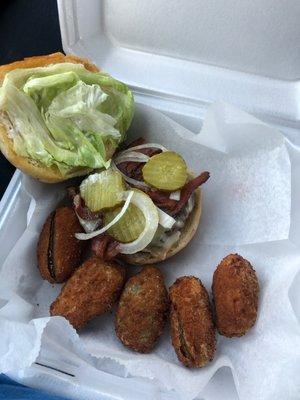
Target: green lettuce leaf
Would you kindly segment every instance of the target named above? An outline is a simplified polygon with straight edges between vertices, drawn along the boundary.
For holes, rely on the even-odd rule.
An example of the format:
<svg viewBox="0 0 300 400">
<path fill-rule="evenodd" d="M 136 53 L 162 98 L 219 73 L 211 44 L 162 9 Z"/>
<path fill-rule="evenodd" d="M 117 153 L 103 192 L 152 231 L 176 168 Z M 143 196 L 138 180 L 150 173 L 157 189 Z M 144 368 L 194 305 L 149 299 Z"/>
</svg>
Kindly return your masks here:
<svg viewBox="0 0 300 400">
<path fill-rule="evenodd" d="M 111 116 L 100 111 L 101 104 L 109 97 L 106 95 L 97 84 L 88 85 L 81 81 L 79 82 L 68 90 L 62 92 L 55 97 L 51 103 L 46 114 L 46 118 L 51 118 L 51 116 L 56 116 L 71 121 L 79 129 L 85 132 L 97 132 L 103 137 L 110 136 L 119 140 L 121 136 L 120 132 L 115 127 L 117 120 Z"/>
<path fill-rule="evenodd" d="M 0 94 L 0 122 L 8 122 L 12 127 L 14 148 L 17 153 L 37 161 L 47 166 L 56 165 L 64 176 L 76 168 L 108 168 L 111 156 L 117 147 L 124 139 L 126 131 L 129 127 L 133 116 L 133 97 L 127 86 L 102 72 L 96 73 L 88 71 L 81 64 L 64 63 L 45 67 L 14 70 L 6 74 Z"/>
<path fill-rule="evenodd" d="M 41 110 L 46 110 L 57 95 L 62 94 L 68 89 L 77 83 L 79 79 L 75 72 L 71 71 L 67 72 L 41 77 L 30 77 L 27 81 L 23 87 L 23 91 L 30 96 Z"/>
<path fill-rule="evenodd" d="M 99 151 L 81 131 L 75 128 L 64 120 L 64 130 L 61 129 L 61 121 L 54 119 L 52 122 L 51 131 L 53 135 L 49 134 L 49 131 L 36 105 L 32 99 L 23 92 L 19 90 L 12 85 L 7 85 L 5 89 L 5 97 L 1 96 L 1 109 L 8 112 L 10 121 L 14 121 L 14 125 L 16 134 L 13 138 L 15 151 L 20 155 L 27 156 L 42 163 L 47 166 L 56 165 L 63 174 L 72 167 L 86 167 L 91 168 L 108 167 L 110 163 L 105 161 Z"/>
</svg>

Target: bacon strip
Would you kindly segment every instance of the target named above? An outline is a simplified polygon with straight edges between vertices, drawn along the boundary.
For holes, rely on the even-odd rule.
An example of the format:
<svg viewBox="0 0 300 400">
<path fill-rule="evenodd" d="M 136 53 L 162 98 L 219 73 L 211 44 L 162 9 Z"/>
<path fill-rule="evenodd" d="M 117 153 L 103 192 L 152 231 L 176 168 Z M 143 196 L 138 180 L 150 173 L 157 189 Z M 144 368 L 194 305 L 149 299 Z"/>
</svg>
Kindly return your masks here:
<svg viewBox="0 0 300 400">
<path fill-rule="evenodd" d="M 169 193 L 164 192 L 159 190 L 154 190 L 152 189 L 148 191 L 142 188 L 151 198 L 157 207 L 162 209 L 169 214 L 173 216 L 177 215 L 182 209 L 185 205 L 196 188 L 203 184 L 208 180 L 210 175 L 209 172 L 205 171 L 198 176 L 187 183 L 181 190 L 181 195 L 179 201 L 173 200 L 169 198 Z"/>
<path fill-rule="evenodd" d="M 170 214 L 170 211 L 175 208 L 178 202 L 178 201 L 170 199 L 170 197 L 169 199 L 170 193 L 164 192 L 160 190 L 153 189 L 149 189 L 151 190 L 145 191 L 149 196 L 155 204 L 158 207 Z M 144 187 L 140 189 L 144 190 Z"/>
<path fill-rule="evenodd" d="M 188 182 L 182 189 L 180 199 L 177 203 L 175 207 L 171 210 L 171 215 L 175 215 L 178 214 L 189 199 L 192 194 L 196 188 L 200 186 L 208 180 L 210 176 L 209 172 L 205 171 L 206 172 L 203 172 L 197 177 Z"/>
<path fill-rule="evenodd" d="M 68 196 L 73 203 L 74 196 L 75 197 L 79 192 L 79 191 L 77 187 L 71 186 L 69 187 L 67 187 L 67 192 Z"/>
<path fill-rule="evenodd" d="M 142 169 L 145 164 L 145 163 L 134 162 L 128 161 L 130 162 L 125 162 L 118 164 L 118 168 L 127 176 L 137 180 L 143 180 Z M 153 148 L 144 148 L 146 149 L 141 149 L 135 150 L 138 152 L 146 155 L 150 157 L 151 157 L 162 152 L 161 149 Z M 127 149 L 130 149 L 131 147 L 138 146 L 138 145 L 145 144 L 146 142 L 144 138 L 140 137 L 128 145 Z"/>
<path fill-rule="evenodd" d="M 102 234 L 92 239 L 92 250 L 95 255 L 103 259 L 108 261 L 112 259 L 118 255 L 120 253 L 119 248 L 119 242 L 118 242 L 111 236 L 107 234 Z"/>
<path fill-rule="evenodd" d="M 102 234 L 92 239 L 92 250 L 95 255 L 107 261 L 112 259 L 119 254 L 119 244 L 114 238 L 107 234 Z M 100 212 L 96 213 L 91 211 L 85 206 L 84 201 L 80 196 L 78 192 L 77 188 L 73 187 L 67 188 L 69 197 L 72 199 L 74 208 L 77 213 L 82 219 L 89 220 L 93 220 L 98 219 L 103 217 L 103 214 Z"/>
<path fill-rule="evenodd" d="M 136 139 L 128 144 L 128 146 L 126 146 L 126 149 L 130 149 L 129 148 L 144 144 L 146 143 L 146 140 L 142 137 L 140 137 Z"/>
<path fill-rule="evenodd" d="M 75 187 L 69 187 L 68 189 L 67 187 L 68 194 L 71 199 L 72 200 L 74 209 L 81 219 L 92 221 L 90 220 L 96 220 L 103 217 L 101 212 L 92 212 L 85 204 L 84 200 L 83 200 Z"/>
</svg>

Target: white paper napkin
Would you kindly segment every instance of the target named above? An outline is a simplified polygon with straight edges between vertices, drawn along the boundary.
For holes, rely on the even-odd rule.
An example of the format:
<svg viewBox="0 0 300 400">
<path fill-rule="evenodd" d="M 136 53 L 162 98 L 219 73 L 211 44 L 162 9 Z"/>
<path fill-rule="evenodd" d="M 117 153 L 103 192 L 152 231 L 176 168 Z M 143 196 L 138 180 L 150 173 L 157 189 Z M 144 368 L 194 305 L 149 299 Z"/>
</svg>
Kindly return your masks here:
<svg viewBox="0 0 300 400">
<path fill-rule="evenodd" d="M 240 400 L 296 399 L 300 391 L 299 369 L 300 365 L 300 343 L 299 326 L 289 299 L 289 289 L 300 267 L 300 252 L 298 247 L 289 240 L 291 209 L 291 167 L 293 172 L 293 182 L 299 181 L 300 170 L 293 170 L 294 163 L 299 162 L 299 156 L 295 152 L 291 164 L 285 141 L 280 133 L 245 113 L 225 104 L 218 104 L 210 107 L 200 135 L 195 135 L 162 114 L 144 106 L 137 105 L 135 119 L 130 133 L 131 138 L 142 136 L 152 142 L 158 142 L 181 153 L 188 162 L 190 168 L 197 173 L 208 169 L 212 177 L 203 187 L 203 214 L 197 234 L 187 248 L 161 265 L 168 287 L 178 277 L 184 275 L 198 275 L 210 292 L 214 269 L 223 257 L 232 252 L 238 252 L 252 263 L 258 274 L 261 290 L 258 320 L 254 328 L 244 337 L 236 339 L 219 338 L 216 359 L 205 368 L 190 370 L 180 364 L 172 348 L 168 328 L 151 354 L 143 355 L 127 350 L 117 339 L 114 332 L 113 315 L 109 314 L 96 318 L 78 335 L 64 318 L 49 318 L 49 306 L 59 292 L 61 285 L 52 285 L 42 280 L 37 268 L 36 245 L 41 228 L 47 216 L 63 196 L 66 184 L 50 186 L 24 177 L 23 185 L 33 199 L 29 225 L 5 261 L 0 274 L 0 372 L 19 371 L 28 367 L 40 356 L 47 354 L 58 367 L 69 365 L 75 375 L 82 363 L 120 376 L 148 378 L 161 390 L 173 390 L 175 398 L 191 400 L 198 395 L 218 369 L 224 366 L 231 367 Z M 82 386 L 94 386 L 91 390 L 101 391 L 101 383 L 78 372 L 76 377 Z M 33 382 L 40 375 L 31 371 L 27 383 Z M 299 196 L 292 187 L 292 202 Z M 159 398 L 159 392 L 153 391 L 150 398 Z M 293 226 L 293 235 L 297 236 L 297 227 Z M 117 390 L 112 382 L 111 390 Z M 71 385 L 66 379 L 65 386 Z M 76 397 L 81 391 L 77 388 Z"/>
</svg>

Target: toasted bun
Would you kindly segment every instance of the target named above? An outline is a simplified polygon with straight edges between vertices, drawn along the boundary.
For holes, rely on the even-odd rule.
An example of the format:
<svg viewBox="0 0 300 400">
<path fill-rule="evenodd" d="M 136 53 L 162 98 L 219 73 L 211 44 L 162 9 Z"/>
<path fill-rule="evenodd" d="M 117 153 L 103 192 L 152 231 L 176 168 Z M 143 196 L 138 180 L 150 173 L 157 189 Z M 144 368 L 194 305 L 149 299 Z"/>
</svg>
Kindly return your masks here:
<svg viewBox="0 0 300 400">
<path fill-rule="evenodd" d="M 195 234 L 199 224 L 201 215 L 202 207 L 202 195 L 200 187 L 195 192 L 195 204 L 193 210 L 190 214 L 184 226 L 181 231 L 180 239 L 169 248 L 150 247 L 147 252 L 143 251 L 130 255 L 124 255 L 122 258 L 130 264 L 137 265 L 154 264 L 165 260 L 176 254 L 180 251 L 185 248 L 192 239 Z"/>
<path fill-rule="evenodd" d="M 25 173 L 43 182 L 54 183 L 66 180 L 72 177 L 77 176 L 85 175 L 91 171 L 90 169 L 85 169 L 81 168 L 75 169 L 72 173 L 65 176 L 62 176 L 57 167 L 46 167 L 36 161 L 26 157 L 16 154 L 13 148 L 13 142 L 8 136 L 6 127 L 0 123 L 0 149 L 4 156 L 17 168 L 21 170 Z M 71 55 L 65 55 L 58 52 L 49 55 L 30 57 L 23 60 L 0 66 L 0 84 L 2 85 L 5 75 L 8 72 L 18 68 L 31 68 L 47 66 L 47 65 L 67 62 L 83 64 L 86 69 L 93 72 L 100 71 L 97 67 L 86 59 Z"/>
</svg>

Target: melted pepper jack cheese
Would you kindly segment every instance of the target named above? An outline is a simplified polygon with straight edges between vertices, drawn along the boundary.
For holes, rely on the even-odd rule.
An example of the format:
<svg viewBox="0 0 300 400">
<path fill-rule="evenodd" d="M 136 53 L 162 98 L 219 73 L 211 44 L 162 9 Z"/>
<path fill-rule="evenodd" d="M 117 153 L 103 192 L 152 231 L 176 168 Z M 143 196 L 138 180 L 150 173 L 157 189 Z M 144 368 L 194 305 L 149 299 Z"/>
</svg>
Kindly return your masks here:
<svg viewBox="0 0 300 400">
<path fill-rule="evenodd" d="M 176 221 L 171 230 L 165 230 L 160 225 L 152 241 L 148 247 L 170 248 L 175 243 L 180 239 L 181 230 L 184 226 L 186 221 L 193 210 L 195 205 L 195 196 L 196 195 L 192 194 L 188 201 L 176 218 Z"/>
</svg>

